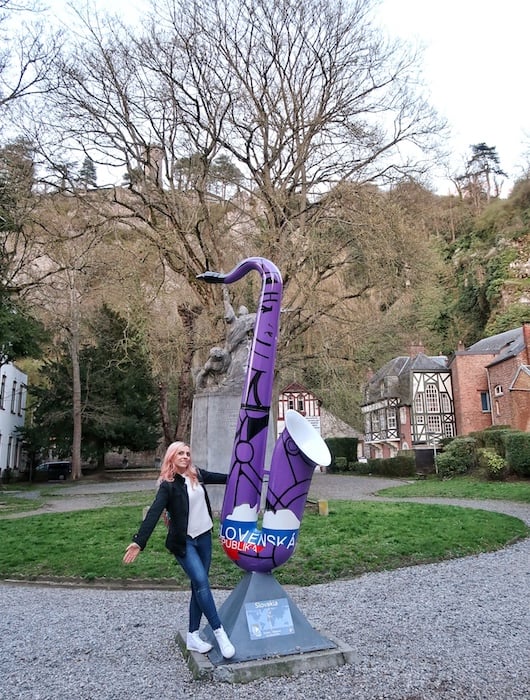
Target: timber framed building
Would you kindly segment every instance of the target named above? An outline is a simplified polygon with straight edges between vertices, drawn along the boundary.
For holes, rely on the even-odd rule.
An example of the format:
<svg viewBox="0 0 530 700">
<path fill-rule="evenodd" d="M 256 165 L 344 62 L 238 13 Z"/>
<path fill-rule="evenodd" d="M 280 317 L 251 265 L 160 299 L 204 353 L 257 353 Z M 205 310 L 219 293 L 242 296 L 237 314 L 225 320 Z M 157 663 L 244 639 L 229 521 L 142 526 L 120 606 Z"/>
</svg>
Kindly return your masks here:
<svg viewBox="0 0 530 700">
<path fill-rule="evenodd" d="M 524 431 L 530 431 L 530 322 L 520 327 L 483 339 L 467 348 L 461 344 L 451 357 L 426 355 L 422 345 L 413 346 L 408 356 L 395 357 L 370 377 L 364 388 L 362 411 L 365 421 L 365 451 L 367 457 L 378 458 L 395 456 L 400 450 L 413 449 L 417 451 L 417 463 L 421 450 L 429 450 L 432 455 L 443 438 L 469 434 L 494 425 L 505 425 Z"/>
</svg>

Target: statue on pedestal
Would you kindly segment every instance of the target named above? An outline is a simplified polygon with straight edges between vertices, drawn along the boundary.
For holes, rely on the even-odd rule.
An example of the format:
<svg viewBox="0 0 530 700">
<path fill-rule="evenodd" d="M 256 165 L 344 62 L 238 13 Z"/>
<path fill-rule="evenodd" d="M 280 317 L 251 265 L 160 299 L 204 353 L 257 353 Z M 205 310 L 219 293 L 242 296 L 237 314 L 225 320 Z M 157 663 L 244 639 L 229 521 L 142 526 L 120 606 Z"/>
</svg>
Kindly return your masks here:
<svg viewBox="0 0 530 700">
<path fill-rule="evenodd" d="M 215 346 L 210 351 L 209 356 L 203 367 L 197 373 L 195 377 L 195 387 L 197 392 L 206 391 L 240 390 L 245 377 L 252 336 L 256 318 L 256 313 L 249 313 L 247 307 L 240 306 L 237 315 L 230 303 L 228 292 L 224 286 L 223 293 L 225 312 L 224 316 L 227 327 L 226 339 L 224 347 Z"/>
</svg>

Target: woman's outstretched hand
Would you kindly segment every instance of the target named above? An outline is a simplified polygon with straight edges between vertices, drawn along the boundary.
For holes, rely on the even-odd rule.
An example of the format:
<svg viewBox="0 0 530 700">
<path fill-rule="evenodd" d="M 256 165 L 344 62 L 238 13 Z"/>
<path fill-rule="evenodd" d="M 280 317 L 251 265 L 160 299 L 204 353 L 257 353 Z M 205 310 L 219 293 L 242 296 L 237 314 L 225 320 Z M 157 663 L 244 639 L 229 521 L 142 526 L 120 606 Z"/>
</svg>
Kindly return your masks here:
<svg viewBox="0 0 530 700">
<path fill-rule="evenodd" d="M 134 562 L 139 553 L 140 553 L 141 549 L 139 545 L 135 543 L 131 543 L 127 548 L 125 554 L 123 558 L 123 564 L 129 564 Z"/>
</svg>

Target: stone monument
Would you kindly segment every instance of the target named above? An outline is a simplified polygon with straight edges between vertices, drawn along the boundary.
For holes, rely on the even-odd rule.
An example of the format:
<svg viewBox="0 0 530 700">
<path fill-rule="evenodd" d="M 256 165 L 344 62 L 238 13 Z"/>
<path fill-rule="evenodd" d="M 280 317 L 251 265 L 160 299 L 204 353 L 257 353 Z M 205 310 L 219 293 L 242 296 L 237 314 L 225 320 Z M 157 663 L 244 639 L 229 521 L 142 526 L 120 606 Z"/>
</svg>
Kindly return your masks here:
<svg viewBox="0 0 530 700">
<path fill-rule="evenodd" d="M 228 473 L 241 401 L 242 390 L 246 375 L 256 314 L 250 313 L 245 306 L 240 306 L 236 314 L 230 302 L 227 288 L 223 286 L 223 293 L 226 329 L 226 338 L 224 347 L 217 346 L 212 348 L 204 365 L 195 375 L 195 393 L 192 406 L 191 445 L 194 465 L 207 470 Z M 271 414 L 267 453 L 269 459 L 274 447 L 276 431 Z"/>
</svg>

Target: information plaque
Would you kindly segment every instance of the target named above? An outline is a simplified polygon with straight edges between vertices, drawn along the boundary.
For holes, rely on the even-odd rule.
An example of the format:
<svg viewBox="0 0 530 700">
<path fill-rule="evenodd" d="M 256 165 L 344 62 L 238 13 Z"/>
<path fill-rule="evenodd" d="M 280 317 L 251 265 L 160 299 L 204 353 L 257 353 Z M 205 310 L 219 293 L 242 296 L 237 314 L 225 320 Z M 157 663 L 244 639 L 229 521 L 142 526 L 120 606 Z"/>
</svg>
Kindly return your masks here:
<svg viewBox="0 0 530 700">
<path fill-rule="evenodd" d="M 272 637 L 294 634 L 294 627 L 287 597 L 279 599 L 264 600 L 245 603 L 246 617 L 251 641 Z"/>
</svg>

